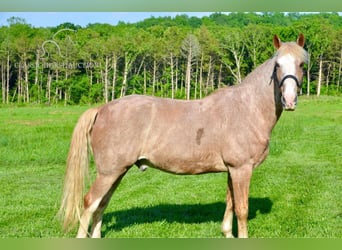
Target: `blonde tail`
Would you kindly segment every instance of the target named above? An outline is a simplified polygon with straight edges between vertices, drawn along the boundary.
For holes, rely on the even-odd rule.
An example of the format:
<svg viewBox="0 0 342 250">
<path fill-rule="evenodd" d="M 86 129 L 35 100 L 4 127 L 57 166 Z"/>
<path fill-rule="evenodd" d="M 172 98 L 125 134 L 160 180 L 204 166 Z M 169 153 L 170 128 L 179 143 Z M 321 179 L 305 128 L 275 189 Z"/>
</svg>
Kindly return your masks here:
<svg viewBox="0 0 342 250">
<path fill-rule="evenodd" d="M 61 205 L 59 212 L 63 219 L 63 226 L 65 230 L 73 228 L 79 219 L 83 208 L 83 199 L 85 182 L 84 180 L 87 175 L 88 177 L 89 165 L 89 154 L 90 134 L 98 112 L 98 108 L 92 108 L 83 113 L 79 119 L 74 129 L 68 156 L 67 161 L 63 195 Z"/>
</svg>

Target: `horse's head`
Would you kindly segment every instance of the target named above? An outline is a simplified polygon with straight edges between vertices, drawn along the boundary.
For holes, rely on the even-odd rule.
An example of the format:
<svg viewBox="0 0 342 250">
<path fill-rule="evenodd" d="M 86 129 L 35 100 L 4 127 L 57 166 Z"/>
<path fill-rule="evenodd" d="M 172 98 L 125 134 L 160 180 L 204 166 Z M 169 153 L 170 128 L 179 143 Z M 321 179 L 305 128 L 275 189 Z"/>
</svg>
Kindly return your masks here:
<svg viewBox="0 0 342 250">
<path fill-rule="evenodd" d="M 300 34 L 296 42 L 289 42 L 283 43 L 275 34 L 273 41 L 274 45 L 277 50 L 277 54 L 274 69 L 274 79 L 280 89 L 281 93 L 281 100 L 284 110 L 294 110 L 296 106 L 297 102 L 297 96 L 300 89 L 303 78 L 303 66 L 307 59 L 307 52 L 303 48 L 305 40 L 303 34 Z"/>
</svg>

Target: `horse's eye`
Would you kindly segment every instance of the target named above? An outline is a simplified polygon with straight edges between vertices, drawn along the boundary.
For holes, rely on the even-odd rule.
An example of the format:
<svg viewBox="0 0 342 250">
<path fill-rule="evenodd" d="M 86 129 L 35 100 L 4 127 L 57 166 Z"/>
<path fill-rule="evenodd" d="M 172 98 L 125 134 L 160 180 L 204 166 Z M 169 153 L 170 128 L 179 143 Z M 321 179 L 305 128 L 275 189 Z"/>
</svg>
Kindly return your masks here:
<svg viewBox="0 0 342 250">
<path fill-rule="evenodd" d="M 299 67 L 302 68 L 303 68 L 304 64 L 304 62 L 303 62 L 301 63 L 300 63 Z"/>
<path fill-rule="evenodd" d="M 279 63 L 276 62 L 275 65 L 276 68 L 279 68 L 280 67 Z"/>
</svg>

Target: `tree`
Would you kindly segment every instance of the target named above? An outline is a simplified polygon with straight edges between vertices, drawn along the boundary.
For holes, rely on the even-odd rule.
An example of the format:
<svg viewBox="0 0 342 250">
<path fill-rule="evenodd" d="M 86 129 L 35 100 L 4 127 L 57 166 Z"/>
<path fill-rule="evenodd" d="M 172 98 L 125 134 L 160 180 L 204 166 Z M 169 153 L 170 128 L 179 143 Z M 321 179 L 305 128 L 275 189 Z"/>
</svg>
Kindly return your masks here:
<svg viewBox="0 0 342 250">
<path fill-rule="evenodd" d="M 42 100 L 43 95 L 42 86 L 42 78 L 43 72 L 42 59 L 45 55 L 45 51 L 43 46 L 44 42 L 48 41 L 48 38 L 52 36 L 51 35 L 50 30 L 43 28 L 35 28 L 34 31 L 34 35 L 32 39 L 32 53 L 33 53 L 32 57 L 30 61 L 31 71 L 31 75 L 33 75 L 34 80 L 30 80 L 33 81 L 33 85 L 31 84 L 30 90 L 31 94 L 30 98 L 31 102 L 40 103 L 44 100 Z"/>
<path fill-rule="evenodd" d="M 200 53 L 200 46 L 198 40 L 196 36 L 192 34 L 188 34 L 186 38 L 183 40 L 181 49 L 184 57 L 186 58 L 186 72 L 185 79 L 186 99 L 188 100 L 190 99 L 191 83 L 191 78 L 192 66 L 193 64 L 197 59 Z"/>
<path fill-rule="evenodd" d="M 242 72 L 241 72 L 243 64 L 245 49 L 245 45 L 243 39 L 242 32 L 237 29 L 234 28 L 230 29 L 223 29 L 221 36 L 221 58 L 226 67 L 227 67 L 234 78 L 236 84 L 240 84 L 242 81 Z"/>
<path fill-rule="evenodd" d="M 12 44 L 13 51 L 13 55 L 16 59 L 16 64 L 14 64 L 14 68 L 17 74 L 16 83 L 17 88 L 15 93 L 17 96 L 17 102 L 29 102 L 29 72 L 28 63 L 31 58 L 32 54 L 32 30 L 31 26 L 25 23 L 24 19 L 12 17 L 8 21 L 10 24 L 9 35 L 10 39 L 13 39 Z"/>
<path fill-rule="evenodd" d="M 165 31 L 164 36 L 165 46 L 167 51 L 165 57 L 169 58 L 168 59 L 168 64 L 170 68 L 171 93 L 171 99 L 175 98 L 175 92 L 177 91 L 178 81 L 178 59 L 180 55 L 180 48 L 185 35 L 184 34 L 183 30 L 176 26 L 174 26 L 169 28 Z"/>
<path fill-rule="evenodd" d="M 305 33 L 306 41 L 305 47 L 309 53 L 306 78 L 304 78 L 303 90 L 310 94 L 340 94 L 342 63 L 342 17 L 335 13 L 310 14 L 258 13 L 215 13 L 207 17 L 197 18 L 180 15 L 174 18 L 168 17 L 152 17 L 135 24 L 120 23 L 114 26 L 109 24 L 89 24 L 86 29 L 68 22 L 55 27 L 43 28 L 34 28 L 23 19 L 14 17 L 8 20 L 8 26 L 0 26 L 0 63 L 1 99 L 2 103 L 18 102 L 33 103 L 74 103 L 107 102 L 121 96 L 134 93 L 140 93 L 175 98 L 196 98 L 205 96 L 219 86 L 241 83 L 243 77 L 274 54 L 272 36 L 277 33 L 283 41 L 293 40 L 297 38 L 299 32 Z"/>
<path fill-rule="evenodd" d="M 13 51 L 13 49 L 10 37 L 9 28 L 5 27 L 2 27 L 0 31 L 0 35 L 2 36 L 0 42 L 1 42 L 0 47 L 1 69 L 2 92 L 2 102 L 8 104 L 9 102 L 10 79 L 10 67 L 11 69 L 10 61 Z"/>
<path fill-rule="evenodd" d="M 273 46 L 272 46 L 270 37 L 273 35 L 270 30 L 269 26 L 262 25 L 250 24 L 244 28 L 242 32 L 243 40 L 249 60 L 251 61 L 252 69 L 256 68 L 259 65 L 266 60 L 271 57 L 274 52 Z"/>
<path fill-rule="evenodd" d="M 124 69 L 123 72 L 123 79 L 121 87 L 120 96 L 121 97 L 125 96 L 127 91 L 128 79 L 128 75 L 130 72 L 133 64 L 139 53 L 139 45 L 144 41 L 140 41 L 141 36 L 141 32 L 139 32 L 134 28 L 130 28 L 130 29 L 127 33 L 127 30 L 124 35 L 123 46 Z"/>
<path fill-rule="evenodd" d="M 213 32 L 209 30 L 207 26 L 202 26 L 198 32 L 199 41 L 201 48 L 200 64 L 199 83 L 199 97 L 202 98 L 203 94 L 203 86 L 205 87 L 204 93 L 207 95 L 209 92 L 209 86 L 214 87 L 214 83 L 209 81 L 213 80 L 215 61 L 218 56 L 219 48 L 219 44 L 218 40 L 214 37 Z M 220 85 L 222 78 L 220 73 L 217 80 L 219 86 Z M 206 84 L 204 86 L 204 81 Z M 206 75 L 206 80 L 205 78 Z"/>
<path fill-rule="evenodd" d="M 112 67 L 112 84 L 111 89 L 112 87 L 111 96 L 111 100 L 113 100 L 115 99 L 116 91 L 116 87 L 118 75 L 118 63 L 120 59 L 122 56 L 122 46 L 121 48 L 122 43 L 122 39 L 118 36 L 115 34 L 114 34 L 108 39 L 107 44 L 107 48 L 110 53 L 111 53 Z"/>
<path fill-rule="evenodd" d="M 152 95 L 156 95 L 156 87 L 157 83 L 159 80 L 157 79 L 158 69 L 161 63 L 162 63 L 162 59 L 166 52 L 164 40 L 163 38 L 164 34 L 164 28 L 161 26 L 157 25 L 148 29 L 149 34 L 148 38 L 144 40 L 145 45 L 141 45 L 143 48 L 144 52 L 152 61 L 151 65 L 152 69 Z M 146 94 L 146 75 L 144 72 L 144 91 Z M 147 67 L 144 67 L 144 71 L 145 69 Z"/>
</svg>

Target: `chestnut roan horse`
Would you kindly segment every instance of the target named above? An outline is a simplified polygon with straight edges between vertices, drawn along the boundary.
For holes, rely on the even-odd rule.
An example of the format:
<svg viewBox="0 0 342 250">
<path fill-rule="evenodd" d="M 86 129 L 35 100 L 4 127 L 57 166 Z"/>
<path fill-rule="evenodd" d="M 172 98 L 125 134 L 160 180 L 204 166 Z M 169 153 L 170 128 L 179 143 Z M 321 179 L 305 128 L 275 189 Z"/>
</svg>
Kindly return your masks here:
<svg viewBox="0 0 342 250">
<path fill-rule="evenodd" d="M 269 151 L 269 143 L 271 132 L 283 110 L 294 110 L 297 102 L 297 94 L 301 86 L 303 74 L 302 68 L 307 58 L 307 52 L 303 49 L 304 37 L 301 33 L 295 42 L 283 42 L 275 35 L 272 41 L 277 50 L 275 56 L 259 66 L 246 77 L 240 85 L 220 89 L 202 99 L 189 101 L 134 95 L 115 100 L 101 107 L 90 109 L 81 116 L 73 132 L 67 163 L 64 190 L 60 212 L 64 218 L 64 227 L 68 228 L 76 225 L 80 221 L 77 237 L 101 237 L 102 215 L 113 193 L 128 170 L 134 165 L 138 166 L 141 170 L 145 170 L 148 166 L 176 174 L 197 174 L 219 172 L 228 172 L 228 184 L 225 211 L 222 226 L 222 232 L 227 237 L 233 237 L 232 230 L 233 212 L 235 212 L 238 224 L 238 237 L 248 237 L 247 224 L 249 187 L 253 169 L 263 162 Z M 97 176 L 89 191 L 83 198 L 84 178 L 87 174 L 89 162 L 89 151 L 93 153 L 94 159 L 97 169 Z M 88 230 L 92 218 L 92 227 Z"/>
</svg>

